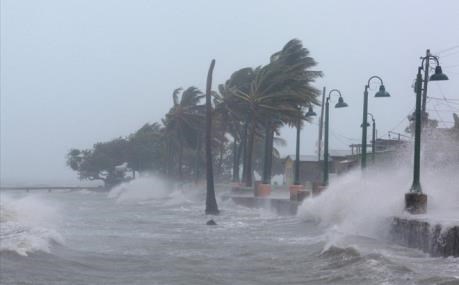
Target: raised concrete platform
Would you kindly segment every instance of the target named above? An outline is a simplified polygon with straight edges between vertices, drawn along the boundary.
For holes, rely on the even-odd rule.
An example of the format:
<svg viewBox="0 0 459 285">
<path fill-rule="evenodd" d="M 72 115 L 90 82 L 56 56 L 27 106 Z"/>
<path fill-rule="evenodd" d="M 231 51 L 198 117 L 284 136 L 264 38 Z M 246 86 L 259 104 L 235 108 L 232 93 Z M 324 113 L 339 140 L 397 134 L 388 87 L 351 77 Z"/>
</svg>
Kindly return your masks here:
<svg viewBox="0 0 459 285">
<path fill-rule="evenodd" d="M 254 192 L 253 187 L 239 186 L 232 186 L 231 189 L 231 193 L 237 195 L 254 195 Z"/>
<path fill-rule="evenodd" d="M 257 197 L 237 196 L 227 196 L 224 198 L 231 199 L 235 204 L 251 208 L 266 209 L 271 210 L 280 215 L 296 215 L 300 202 L 292 201 L 288 199 L 278 198 L 261 198 Z"/>
<path fill-rule="evenodd" d="M 434 223 L 422 218 L 410 217 L 394 217 L 392 222 L 391 231 L 391 237 L 395 242 L 408 247 L 420 249 L 433 256 L 441 256 L 446 257 L 450 256 L 459 257 L 459 225 L 442 225 L 439 223 Z"/>
</svg>

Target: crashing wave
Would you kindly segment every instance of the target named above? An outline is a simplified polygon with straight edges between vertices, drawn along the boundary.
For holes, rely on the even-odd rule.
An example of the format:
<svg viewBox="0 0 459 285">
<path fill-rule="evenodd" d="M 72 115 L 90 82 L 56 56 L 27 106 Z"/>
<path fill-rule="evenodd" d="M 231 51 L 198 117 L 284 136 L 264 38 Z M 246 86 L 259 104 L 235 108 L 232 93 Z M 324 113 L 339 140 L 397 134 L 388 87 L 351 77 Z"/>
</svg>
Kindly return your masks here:
<svg viewBox="0 0 459 285">
<path fill-rule="evenodd" d="M 63 237 L 54 229 L 57 218 L 56 208 L 49 205 L 43 200 L 35 196 L 28 196 L 21 198 L 13 198 L 1 193 L 0 214 L 0 252 L 10 251 L 26 257 L 30 253 L 40 251 L 49 253 L 52 245 L 64 243 Z"/>
</svg>

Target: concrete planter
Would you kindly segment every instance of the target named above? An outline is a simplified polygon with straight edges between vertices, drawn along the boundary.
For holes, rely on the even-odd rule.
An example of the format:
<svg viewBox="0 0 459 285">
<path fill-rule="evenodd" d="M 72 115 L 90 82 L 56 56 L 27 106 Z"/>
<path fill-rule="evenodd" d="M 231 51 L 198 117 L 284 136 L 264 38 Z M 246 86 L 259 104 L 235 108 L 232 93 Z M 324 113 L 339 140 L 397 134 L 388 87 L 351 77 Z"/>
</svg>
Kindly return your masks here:
<svg viewBox="0 0 459 285">
<path fill-rule="evenodd" d="M 272 191 L 271 185 L 269 184 L 257 183 L 254 192 L 255 197 L 266 197 L 270 196 L 270 195 Z"/>
<path fill-rule="evenodd" d="M 289 188 L 290 196 L 290 200 L 294 201 L 298 201 L 300 202 L 311 195 L 311 191 L 305 189 L 304 185 L 290 185 Z"/>
</svg>

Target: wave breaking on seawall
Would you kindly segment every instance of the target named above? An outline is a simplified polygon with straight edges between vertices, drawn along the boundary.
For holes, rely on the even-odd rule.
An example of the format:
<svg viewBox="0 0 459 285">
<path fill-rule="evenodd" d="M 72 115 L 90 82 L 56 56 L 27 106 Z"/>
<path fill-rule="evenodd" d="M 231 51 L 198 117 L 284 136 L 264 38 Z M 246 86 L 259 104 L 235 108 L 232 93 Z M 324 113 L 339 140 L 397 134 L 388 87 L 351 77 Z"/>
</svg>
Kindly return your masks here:
<svg viewBox="0 0 459 285">
<path fill-rule="evenodd" d="M 410 169 L 405 167 L 396 167 L 392 169 L 368 169 L 364 175 L 358 169 L 336 178 L 326 191 L 314 198 L 305 200 L 299 210 L 298 214 L 302 219 L 315 221 L 327 229 L 329 246 L 333 246 L 343 238 L 351 236 L 361 236 L 379 239 L 389 238 L 389 231 L 393 216 L 404 216 L 404 194 L 410 190 L 411 181 Z M 423 182 L 423 191 L 429 196 L 428 211 L 424 218 L 444 224 L 457 223 L 459 220 L 450 218 L 459 216 L 459 197 L 456 186 L 459 181 L 457 175 L 453 175 L 454 171 L 450 168 L 440 170 L 426 169 Z"/>
</svg>

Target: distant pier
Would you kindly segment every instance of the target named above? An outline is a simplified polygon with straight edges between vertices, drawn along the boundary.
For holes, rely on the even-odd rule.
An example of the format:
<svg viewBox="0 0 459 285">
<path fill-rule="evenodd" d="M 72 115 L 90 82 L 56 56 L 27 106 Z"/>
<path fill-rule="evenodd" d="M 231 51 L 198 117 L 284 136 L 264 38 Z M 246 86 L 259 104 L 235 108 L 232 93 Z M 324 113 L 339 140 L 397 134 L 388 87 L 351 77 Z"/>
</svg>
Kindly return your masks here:
<svg viewBox="0 0 459 285">
<path fill-rule="evenodd" d="M 97 192 L 101 192 L 106 191 L 106 187 L 93 187 L 71 186 L 28 186 L 14 187 L 0 186 L 0 191 L 12 190 L 29 192 L 30 191 L 40 191 L 38 190 L 51 192 L 52 191 L 74 191 L 85 190 Z"/>
</svg>

